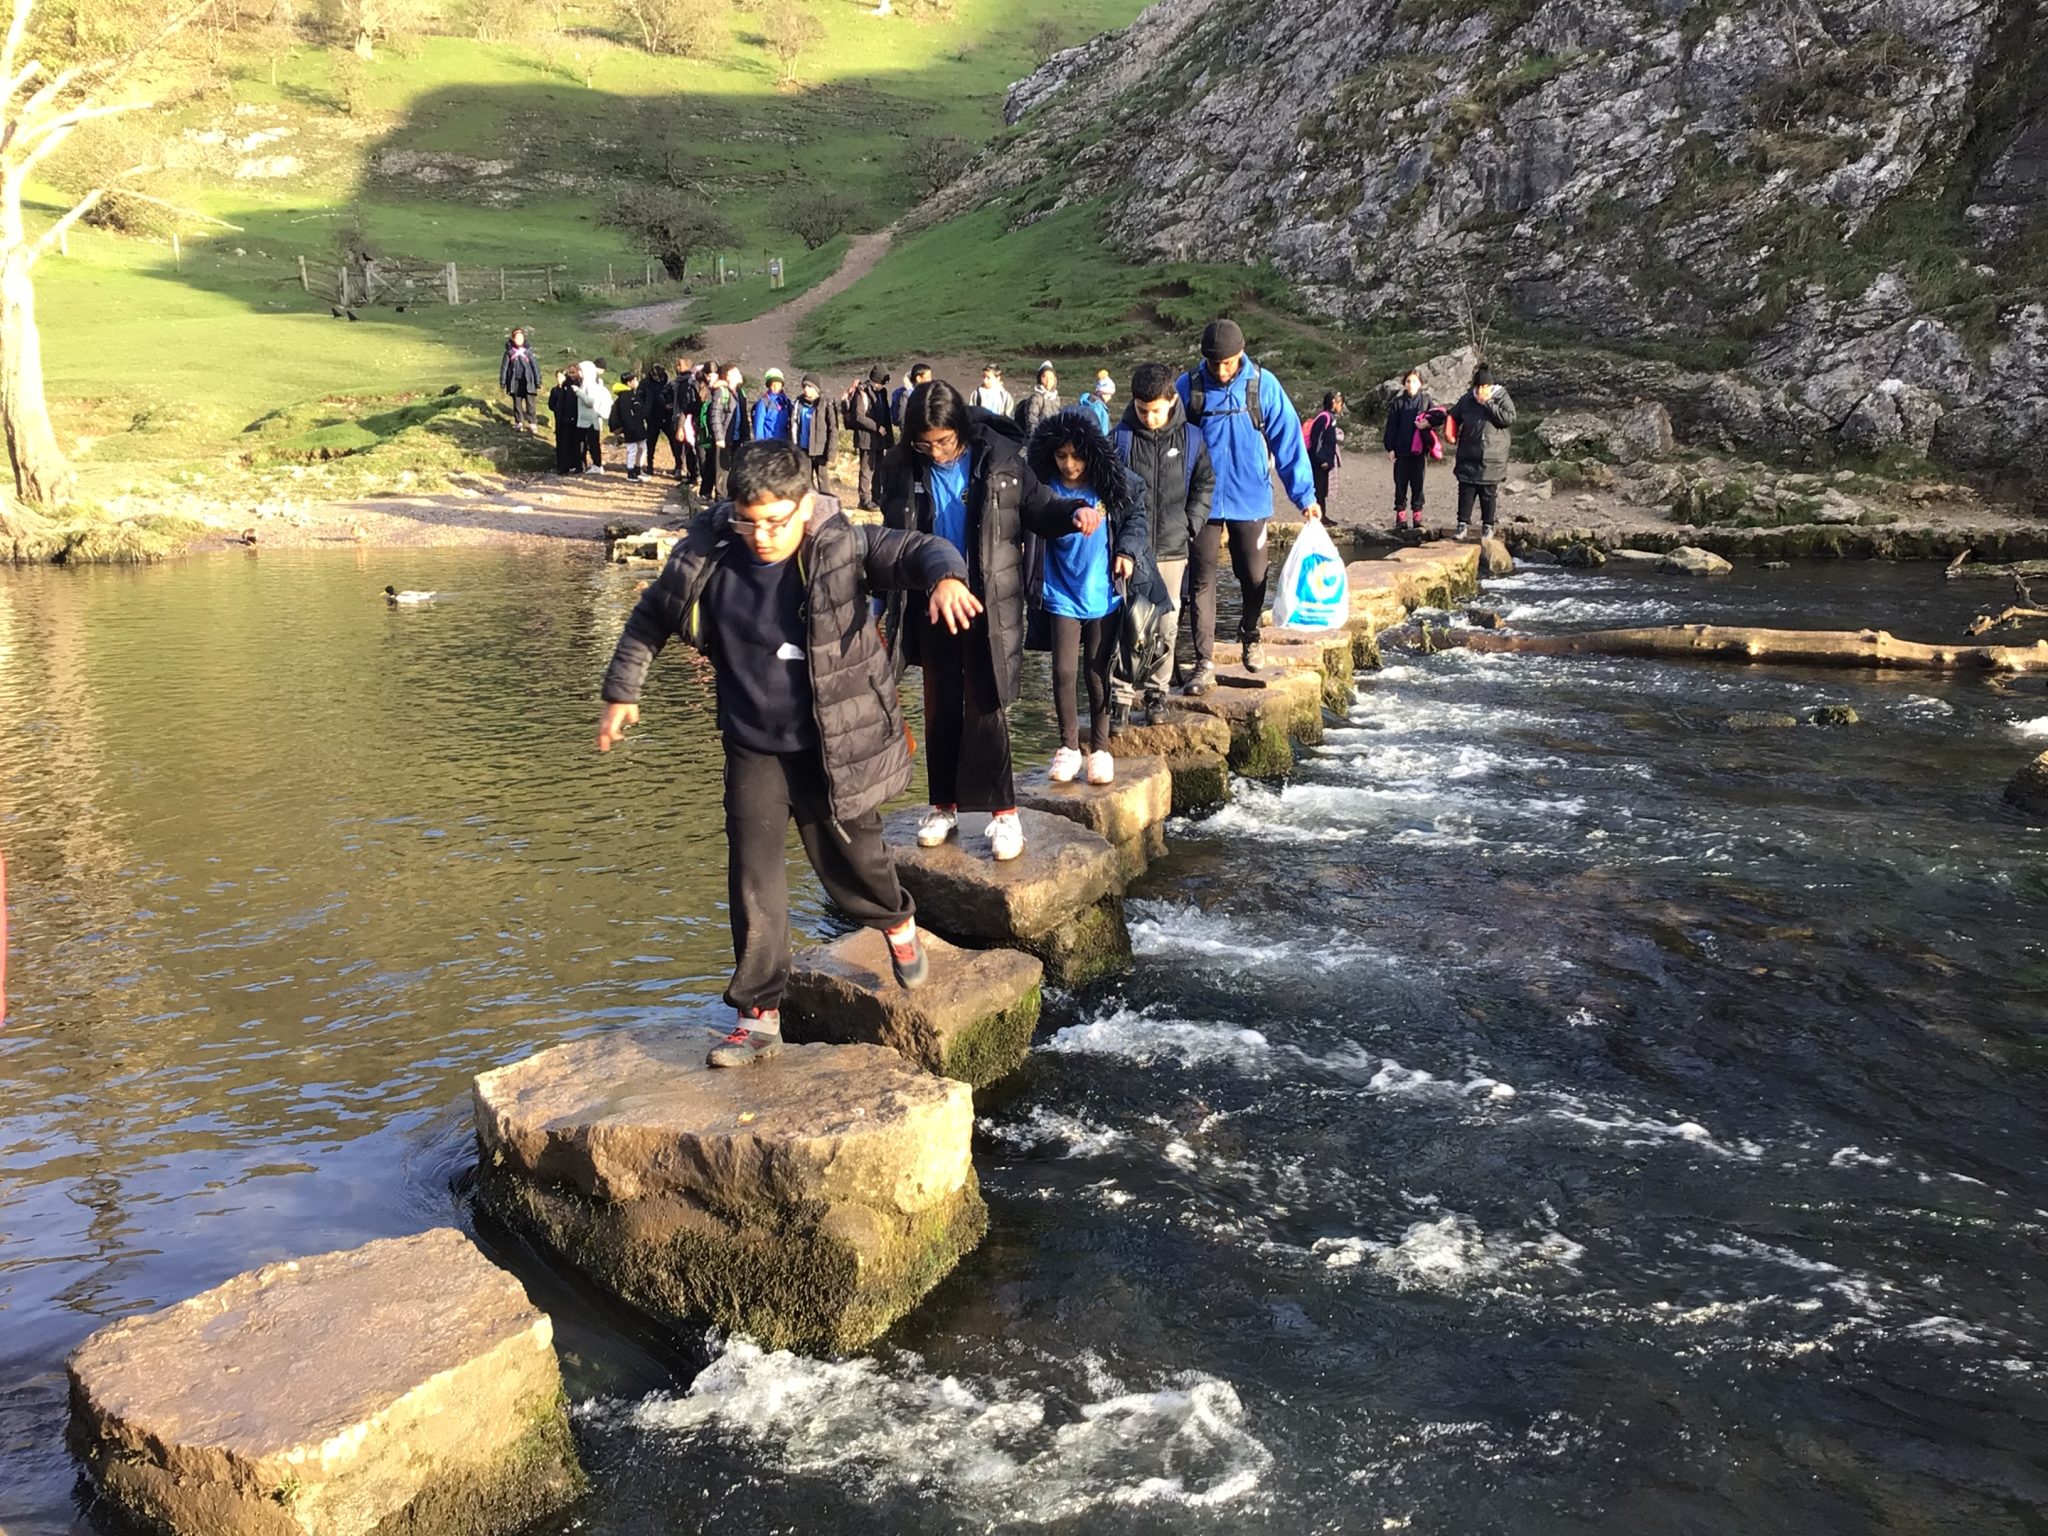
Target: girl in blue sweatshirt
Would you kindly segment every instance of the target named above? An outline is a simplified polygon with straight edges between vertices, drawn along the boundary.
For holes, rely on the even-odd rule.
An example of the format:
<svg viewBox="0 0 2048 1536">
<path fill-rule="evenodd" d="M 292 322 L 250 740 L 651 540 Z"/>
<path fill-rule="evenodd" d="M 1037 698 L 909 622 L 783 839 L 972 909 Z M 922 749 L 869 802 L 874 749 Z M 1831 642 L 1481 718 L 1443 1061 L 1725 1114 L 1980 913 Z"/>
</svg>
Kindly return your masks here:
<svg viewBox="0 0 2048 1536">
<path fill-rule="evenodd" d="M 1086 410 L 1073 407 L 1042 423 L 1032 438 L 1027 460 L 1035 475 L 1057 495 L 1099 506 L 1105 516 L 1093 532 L 1038 543 L 1026 598 L 1049 621 L 1055 706 L 1062 745 L 1054 755 L 1049 776 L 1056 783 L 1073 782 L 1082 771 L 1076 687 L 1085 675 L 1090 714 L 1090 751 L 1084 762 L 1089 784 L 1107 785 L 1115 780 L 1111 741 L 1111 673 L 1121 632 L 1121 588 L 1149 553 L 1149 535 L 1142 483 L 1128 473 L 1107 437 Z"/>
</svg>

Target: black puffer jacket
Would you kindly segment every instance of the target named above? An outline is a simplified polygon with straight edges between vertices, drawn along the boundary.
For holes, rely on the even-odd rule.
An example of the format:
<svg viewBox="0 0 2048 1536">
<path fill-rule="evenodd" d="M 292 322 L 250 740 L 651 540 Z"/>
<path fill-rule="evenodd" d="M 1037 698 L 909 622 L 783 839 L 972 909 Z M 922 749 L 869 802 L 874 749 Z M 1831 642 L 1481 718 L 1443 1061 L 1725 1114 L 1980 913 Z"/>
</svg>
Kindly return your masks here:
<svg viewBox="0 0 2048 1536">
<path fill-rule="evenodd" d="M 1007 419 L 976 410 L 966 438 L 970 464 L 967 498 L 970 586 L 986 607 L 994 673 L 1000 703 L 1014 703 L 1021 685 L 1025 615 L 1024 535 L 1056 539 L 1072 531 L 1072 520 L 1081 503 L 1059 497 L 1040 482 L 1023 461 L 1018 427 Z M 885 526 L 931 533 L 934 510 L 925 479 L 927 460 L 900 444 L 885 462 L 881 502 Z M 903 661 L 921 665 L 917 642 L 919 623 L 905 623 L 904 604 L 899 598 L 890 602 L 887 630 Z"/>
<path fill-rule="evenodd" d="M 1209 519 L 1216 479 L 1203 433 L 1187 421 L 1184 409 L 1176 394 L 1167 425 L 1155 433 L 1140 425 L 1134 406 L 1127 408 L 1112 440 L 1130 470 L 1144 483 L 1153 554 L 1161 560 L 1187 559 L 1191 545 Z"/>
<path fill-rule="evenodd" d="M 1504 386 L 1495 385 L 1490 400 L 1482 404 L 1474 391 L 1468 390 L 1448 413 L 1456 425 L 1457 441 L 1454 475 L 1459 482 L 1475 484 L 1497 484 L 1508 478 L 1510 431 L 1517 411 Z"/>
<path fill-rule="evenodd" d="M 1389 404 L 1382 444 L 1386 451 L 1405 456 L 1414 456 L 1414 436 L 1419 418 L 1435 409 L 1429 390 L 1423 389 L 1412 397 L 1403 392 L 1395 395 Z"/>
<path fill-rule="evenodd" d="M 906 788 L 911 776 L 910 750 L 896 691 L 896 669 L 874 625 L 870 597 L 877 592 L 926 594 L 945 578 L 967 579 L 966 567 L 950 544 L 930 535 L 855 526 L 842 515 L 836 499 L 818 496 L 810 530 L 796 556 L 806 589 L 808 665 L 822 753 L 835 819 L 844 822 L 866 814 Z M 696 517 L 655 583 L 642 594 L 629 616 L 604 678 L 602 696 L 608 702 L 637 702 L 649 663 L 672 635 L 681 634 L 698 650 L 707 652 L 711 627 L 704 619 L 703 604 L 718 599 L 713 579 L 728 549 L 739 547 L 731 532 L 732 504 L 724 501 Z"/>
</svg>

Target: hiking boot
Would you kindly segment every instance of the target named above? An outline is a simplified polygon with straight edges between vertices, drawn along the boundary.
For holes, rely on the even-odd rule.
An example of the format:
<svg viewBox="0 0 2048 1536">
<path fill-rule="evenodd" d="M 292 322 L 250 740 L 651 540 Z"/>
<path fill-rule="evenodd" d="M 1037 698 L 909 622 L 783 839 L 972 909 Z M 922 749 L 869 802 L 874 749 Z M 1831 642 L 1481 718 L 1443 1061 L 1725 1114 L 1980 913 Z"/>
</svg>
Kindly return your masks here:
<svg viewBox="0 0 2048 1536">
<path fill-rule="evenodd" d="M 1255 673 L 1260 672 L 1265 667 L 1262 645 L 1257 640 L 1246 640 L 1241 644 L 1241 662 L 1246 671 Z"/>
<path fill-rule="evenodd" d="M 1082 755 L 1076 748 L 1060 747 L 1053 756 L 1048 774 L 1050 780 L 1054 783 L 1064 784 L 1073 782 L 1081 773 L 1084 765 Z"/>
<path fill-rule="evenodd" d="M 1148 692 L 1143 699 L 1134 717 L 1137 724 L 1142 727 L 1154 727 L 1163 724 L 1167 708 L 1167 701 L 1164 693 Z"/>
<path fill-rule="evenodd" d="M 916 839 L 919 846 L 928 848 L 940 846 L 956 831 L 958 823 L 957 811 L 932 805 L 917 828 Z"/>
<path fill-rule="evenodd" d="M 711 1047 L 707 1057 L 708 1065 L 713 1068 L 733 1068 L 747 1066 L 778 1054 L 782 1048 L 779 1010 L 741 1010 L 735 1028 Z"/>
<path fill-rule="evenodd" d="M 1114 783 L 1114 762 L 1112 753 L 1107 750 L 1091 751 L 1087 759 L 1087 780 L 1090 785 L 1105 786 Z"/>
<path fill-rule="evenodd" d="M 1198 665 L 1186 684 L 1183 691 L 1186 696 L 1199 697 L 1213 690 L 1217 683 L 1217 676 L 1212 663 L 1204 662 Z"/>
<path fill-rule="evenodd" d="M 1111 705 L 1110 714 L 1110 727 L 1112 736 L 1121 735 L 1131 724 L 1131 710 L 1128 703 L 1116 702 Z"/>
<path fill-rule="evenodd" d="M 892 972 L 898 985 L 906 989 L 917 988 L 928 979 L 929 968 L 926 953 L 913 919 L 904 924 L 900 930 L 884 934 L 889 949 Z"/>
<path fill-rule="evenodd" d="M 991 817 L 986 833 L 994 859 L 999 862 L 1007 862 L 1018 858 L 1024 850 L 1025 841 L 1021 821 L 1014 809 Z"/>
<path fill-rule="evenodd" d="M 1482 540 L 1489 540 L 1497 538 L 1496 528 L 1489 523 L 1482 528 L 1480 536 Z"/>
<path fill-rule="evenodd" d="M 1454 541 L 1461 543 L 1469 542 L 1471 538 L 1471 532 L 1468 524 L 1461 522 L 1456 526 L 1453 536 Z"/>
</svg>

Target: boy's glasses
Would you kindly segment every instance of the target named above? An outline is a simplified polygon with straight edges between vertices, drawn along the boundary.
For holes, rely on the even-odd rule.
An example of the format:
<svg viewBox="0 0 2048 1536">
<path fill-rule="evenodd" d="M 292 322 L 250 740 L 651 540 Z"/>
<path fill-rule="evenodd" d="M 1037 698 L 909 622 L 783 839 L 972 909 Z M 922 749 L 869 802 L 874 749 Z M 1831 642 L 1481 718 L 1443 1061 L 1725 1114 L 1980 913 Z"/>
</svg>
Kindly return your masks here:
<svg viewBox="0 0 2048 1536">
<path fill-rule="evenodd" d="M 950 432 L 933 439 L 919 439 L 912 442 L 911 446 L 914 452 L 926 458 L 949 460 L 957 456 L 961 446 L 958 434 Z"/>
<path fill-rule="evenodd" d="M 796 521 L 796 513 L 774 519 L 751 519 L 735 515 L 730 522 L 732 531 L 745 539 L 764 534 L 773 536 L 783 531 Z"/>
</svg>

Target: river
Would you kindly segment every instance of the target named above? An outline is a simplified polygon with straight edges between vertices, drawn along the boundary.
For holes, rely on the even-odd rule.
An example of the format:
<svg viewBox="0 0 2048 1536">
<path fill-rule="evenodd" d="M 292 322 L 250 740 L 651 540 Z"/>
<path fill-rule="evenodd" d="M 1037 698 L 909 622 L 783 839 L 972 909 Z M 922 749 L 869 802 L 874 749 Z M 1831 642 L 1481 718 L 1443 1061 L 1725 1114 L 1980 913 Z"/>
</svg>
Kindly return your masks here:
<svg viewBox="0 0 2048 1536">
<path fill-rule="evenodd" d="M 594 1490 L 554 1532 L 1965 1532 L 2039 1531 L 2048 1494 L 2048 1147 L 2040 1112 L 2048 996 L 2048 835 L 1998 800 L 2004 778 L 2048 741 L 2042 684 L 1389 650 L 1389 663 L 1286 787 L 1245 785 L 1227 810 L 1172 828 L 1173 850 L 1132 893 L 1136 967 L 1111 985 L 1053 999 L 1027 1068 L 981 1100 L 977 1158 L 993 1218 L 989 1240 L 869 1357 L 840 1363 L 761 1353 L 745 1340 L 664 1337 L 483 1233 L 553 1312 Z M 632 587 L 581 552 L 347 552 L 201 558 L 173 568 L 0 571 L 0 824 L 15 923 L 0 1084 L 0 1522 L 11 1536 L 84 1530 L 63 1445 L 65 1352 L 109 1318 L 171 1302 L 259 1263 L 451 1222 L 467 1226 L 470 1075 L 574 1032 L 716 1021 L 727 958 L 714 743 L 691 662 L 664 657 L 636 741 L 605 759 L 590 751 L 594 688 Z M 1490 585 L 1489 603 L 1531 628 L 1702 617 L 1952 634 L 1978 594 L 1928 568 L 1846 565 L 1702 581 L 1534 568 Z M 1727 714 L 1852 705 L 1860 725 L 1731 732 Z M 1017 712 L 1024 755 L 1049 749 L 1042 679 Z M 448 589 L 430 608 L 387 610 L 383 584 Z M 808 880 L 800 924 L 833 930 Z"/>
</svg>

